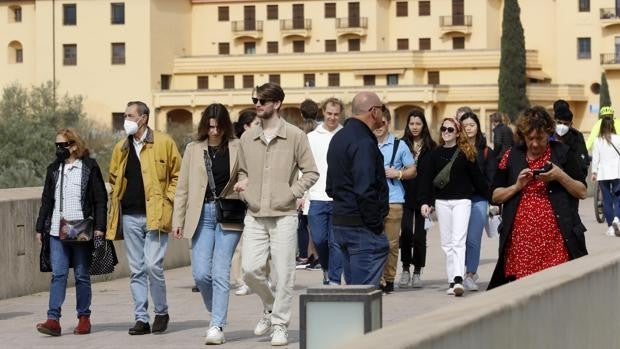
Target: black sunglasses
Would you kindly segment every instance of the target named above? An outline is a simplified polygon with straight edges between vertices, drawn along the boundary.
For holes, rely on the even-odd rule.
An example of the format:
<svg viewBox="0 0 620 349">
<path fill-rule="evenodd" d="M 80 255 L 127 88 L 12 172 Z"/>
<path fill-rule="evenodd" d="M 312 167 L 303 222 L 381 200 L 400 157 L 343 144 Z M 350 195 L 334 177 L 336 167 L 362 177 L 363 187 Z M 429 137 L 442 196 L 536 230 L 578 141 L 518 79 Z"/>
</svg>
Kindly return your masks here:
<svg viewBox="0 0 620 349">
<path fill-rule="evenodd" d="M 66 148 L 74 144 L 74 142 L 73 141 L 70 141 L 66 142 L 56 142 L 55 144 L 56 148 Z"/>
<path fill-rule="evenodd" d="M 452 133 L 456 130 L 455 129 L 454 127 L 447 127 L 441 126 L 440 128 L 440 132 L 442 132 L 442 133 L 447 131 L 448 133 Z"/>
<path fill-rule="evenodd" d="M 252 101 L 255 106 L 258 103 L 260 103 L 260 105 L 265 105 L 266 103 L 273 102 L 272 100 L 261 98 L 252 97 Z"/>
</svg>

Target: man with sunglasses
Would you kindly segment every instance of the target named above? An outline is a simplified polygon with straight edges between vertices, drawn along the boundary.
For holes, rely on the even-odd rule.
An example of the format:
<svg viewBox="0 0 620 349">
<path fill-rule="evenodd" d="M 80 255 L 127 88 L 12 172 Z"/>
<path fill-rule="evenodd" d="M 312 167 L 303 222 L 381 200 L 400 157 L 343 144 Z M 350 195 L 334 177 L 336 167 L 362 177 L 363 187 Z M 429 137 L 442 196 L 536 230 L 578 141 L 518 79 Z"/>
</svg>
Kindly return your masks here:
<svg viewBox="0 0 620 349">
<path fill-rule="evenodd" d="M 384 220 L 389 211 L 388 198 L 388 191 L 383 157 L 378 147 L 378 142 L 372 131 L 382 126 L 383 121 L 382 104 L 378 96 L 371 92 L 360 92 L 352 100 L 352 117 L 346 120 L 343 129 L 334 135 L 330 143 L 327 154 L 327 165 L 326 192 L 333 200 L 333 212 L 332 217 L 334 238 L 341 247 L 343 254 L 343 268 L 347 284 L 360 285 L 373 285 L 379 288 L 379 281 L 384 269 L 389 248 L 389 244 L 384 232 Z"/>
<path fill-rule="evenodd" d="M 109 171 L 109 182 L 112 187 L 108 220 L 107 240 L 123 238 L 130 269 L 130 288 L 134 302 L 135 326 L 129 329 L 129 335 L 157 334 L 166 331 L 169 320 L 163 264 L 168 242 L 168 234 L 171 230 L 173 204 L 180 168 L 181 158 L 176 145 L 171 137 L 148 127 L 149 109 L 145 103 L 136 100 L 127 104 L 124 127 L 127 137 L 118 142 L 113 150 Z M 149 324 L 148 301 L 149 290 L 154 306 L 155 317 L 152 328 Z"/>
<path fill-rule="evenodd" d="M 255 335 L 262 336 L 272 329 L 271 345 L 288 345 L 288 335 L 287 328 L 290 322 L 293 293 L 298 222 L 296 201 L 316 182 L 319 176 L 306 134 L 280 117 L 279 112 L 285 95 L 281 87 L 273 82 L 256 87 L 252 101 L 256 108 L 257 115 L 261 120 L 261 125 L 248 130 L 242 135 L 239 156 L 239 181 L 234 185 L 234 190 L 240 193 L 248 207 L 242 239 L 242 268 L 246 284 L 260 297 L 264 307 L 263 315 L 254 329 Z M 272 292 L 265 275 L 265 265 L 270 255 L 276 278 L 276 293 Z"/>
<path fill-rule="evenodd" d="M 387 180 L 389 195 L 389 212 L 384 222 L 385 226 L 385 233 L 388 239 L 390 246 L 389 254 L 381 280 L 383 292 L 386 294 L 392 293 L 394 289 L 394 280 L 396 276 L 396 270 L 398 259 L 401 222 L 403 211 L 403 207 L 405 200 L 405 190 L 401 181 L 414 178 L 416 174 L 416 167 L 412 152 L 408 149 L 407 145 L 399 140 L 389 131 L 391 116 L 389 109 L 383 105 L 381 109 L 383 116 L 381 127 L 374 130 L 374 133 L 377 138 L 379 149 L 383 157 L 383 164 Z"/>
</svg>

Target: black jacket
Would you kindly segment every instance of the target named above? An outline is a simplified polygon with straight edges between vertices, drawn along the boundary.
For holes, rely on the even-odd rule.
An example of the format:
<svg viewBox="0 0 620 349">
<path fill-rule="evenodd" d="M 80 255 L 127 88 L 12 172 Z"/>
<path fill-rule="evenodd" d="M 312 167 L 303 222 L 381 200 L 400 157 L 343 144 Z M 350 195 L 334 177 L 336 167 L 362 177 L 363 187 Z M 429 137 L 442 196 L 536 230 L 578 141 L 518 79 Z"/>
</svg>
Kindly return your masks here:
<svg viewBox="0 0 620 349">
<path fill-rule="evenodd" d="M 572 127 L 570 127 L 568 132 L 564 136 L 560 137 L 560 141 L 568 146 L 571 151 L 576 154 L 578 160 L 581 168 L 585 176 L 587 176 L 590 163 L 591 159 L 588 153 L 583 135 L 581 132 Z"/>
<path fill-rule="evenodd" d="M 383 156 L 379 150 L 377 139 L 368 126 L 358 119 L 351 118 L 346 121 L 343 129 L 334 135 L 328 148 L 327 159 L 328 168 L 326 182 L 326 192 L 333 200 L 333 224 L 343 226 L 358 226 L 365 227 L 377 234 L 383 233 L 384 220 L 389 210 L 387 181 L 385 175 Z"/>
<path fill-rule="evenodd" d="M 483 174 L 489 186 L 492 184 L 495 173 L 497 169 L 498 162 L 495 156 L 494 150 L 484 144 L 482 145 L 477 145 L 477 154 L 476 161 L 482 174 Z"/>
<path fill-rule="evenodd" d="M 107 193 L 100 169 L 96 161 L 88 157 L 82 159 L 81 204 L 84 218 L 93 217 L 94 221 L 94 229 L 105 233 L 107 220 Z M 51 225 L 51 220 L 55 202 L 55 186 L 58 180 L 60 171 L 59 170 L 60 163 L 55 161 L 48 166 L 41 202 L 38 218 L 36 224 L 36 233 L 49 234 Z"/>
<path fill-rule="evenodd" d="M 495 152 L 497 161 L 501 159 L 506 150 L 510 148 L 514 143 L 514 135 L 511 129 L 507 125 L 503 124 L 498 124 L 493 130 L 493 148 Z"/>
<path fill-rule="evenodd" d="M 421 204 L 419 194 L 419 188 L 421 185 L 421 174 L 428 170 L 429 166 L 430 153 L 433 150 L 425 147 L 421 149 L 421 150 L 416 161 L 417 176 L 411 179 L 403 179 L 402 181 L 405 191 L 405 206 L 412 210 L 420 208 Z M 403 138 L 410 150 L 413 148 L 409 141 Z"/>
<path fill-rule="evenodd" d="M 582 223 L 577 209 L 579 199 L 574 197 L 558 182 L 554 181 L 547 184 L 548 195 L 570 259 L 574 259 L 587 255 L 586 243 L 584 233 L 586 229 Z M 507 242 L 510 238 L 515 217 L 521 197 L 521 191 L 503 204 L 502 217 L 502 223 L 499 229 L 500 234 L 499 255 L 496 267 L 488 287 L 490 289 L 504 284 L 509 281 L 504 274 L 504 266 L 506 255 Z M 503 170 L 499 168 L 494 179 L 493 189 L 500 187 L 507 187 L 515 183 L 520 171 L 527 167 L 526 150 L 524 144 L 520 144 L 511 148 L 507 169 Z M 577 158 L 567 145 L 554 141 L 550 141 L 551 149 L 551 162 L 563 169 L 571 178 L 585 183 L 585 177 L 582 173 Z"/>
<path fill-rule="evenodd" d="M 463 152 L 459 152 L 450 170 L 450 180 L 446 186 L 442 189 L 434 187 L 433 181 L 436 176 L 449 162 L 457 148 L 456 144 L 455 146 L 448 148 L 441 146 L 434 149 L 429 156 L 429 165 L 421 175 L 421 184 L 419 188 L 420 203 L 434 206 L 435 199 L 449 200 L 470 199 L 475 192 L 488 200 L 490 196 L 489 185 L 482 174 L 476 160 L 472 162 L 468 160 Z"/>
</svg>

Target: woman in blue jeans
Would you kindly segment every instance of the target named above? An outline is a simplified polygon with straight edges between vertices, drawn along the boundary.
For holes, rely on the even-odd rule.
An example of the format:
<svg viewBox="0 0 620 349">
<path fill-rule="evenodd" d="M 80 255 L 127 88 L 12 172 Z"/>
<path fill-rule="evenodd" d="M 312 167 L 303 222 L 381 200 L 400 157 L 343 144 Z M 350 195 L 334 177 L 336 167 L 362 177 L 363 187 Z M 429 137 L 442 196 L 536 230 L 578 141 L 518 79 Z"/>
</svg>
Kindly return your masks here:
<svg viewBox="0 0 620 349">
<path fill-rule="evenodd" d="M 597 181 L 603 195 L 603 211 L 608 227 L 606 234 L 609 236 L 620 236 L 620 136 L 615 128 L 614 122 L 611 117 L 607 116 L 602 119 L 598 137 L 594 143 L 592 165 L 592 180 Z"/>
<path fill-rule="evenodd" d="M 478 286 L 476 282 L 478 278 L 477 270 L 479 265 L 482 235 L 485 224 L 488 219 L 488 201 L 479 193 L 474 193 L 471 199 L 472 203 L 468 227 L 466 242 L 466 256 L 465 260 L 466 272 L 463 284 L 466 291 L 478 291 Z M 459 120 L 465 132 L 470 143 L 476 146 L 477 154 L 477 163 L 488 184 L 492 183 L 493 177 L 496 171 L 497 165 L 493 151 L 486 144 L 486 140 L 481 131 L 480 123 L 476 114 L 469 112 L 462 115 Z"/>
<path fill-rule="evenodd" d="M 192 274 L 208 311 L 211 312 L 211 322 L 206 334 L 206 344 L 223 344 L 225 340 L 223 329 L 226 324 L 229 298 L 229 281 L 232 256 L 239 241 L 242 229 L 242 225 L 221 224 L 217 222 L 216 216 L 214 191 L 218 198 L 238 199 L 232 188 L 237 179 L 239 141 L 234 139 L 233 128 L 227 109 L 220 103 L 209 105 L 203 112 L 198 126 L 197 139 L 186 147 L 181 166 L 181 171 L 175 195 L 173 221 L 173 236 L 178 239 L 184 237 L 191 240 L 192 252 Z M 214 188 L 210 187 L 207 169 L 208 160 L 212 165 Z"/>
<path fill-rule="evenodd" d="M 107 209 L 107 194 L 100 169 L 96 161 L 90 157 L 84 142 L 74 129 L 62 129 L 57 132 L 55 143 L 56 160 L 48 166 L 36 228 L 36 239 L 42 244 L 41 271 L 51 271 L 52 276 L 50 286 L 49 305 L 46 321 L 35 326 L 40 333 L 55 336 L 61 336 L 60 318 L 61 314 L 61 307 L 65 299 L 69 268 L 73 266 L 76 286 L 76 307 L 78 324 L 74 329 L 73 334 L 87 334 L 91 332 L 90 316 L 91 312 L 90 308 L 92 295 L 89 269 L 91 264 L 93 242 L 68 244 L 63 243 L 59 237 L 61 217 L 68 221 L 81 220 L 89 217 L 93 218 L 94 235 L 103 236 L 106 229 Z"/>
</svg>

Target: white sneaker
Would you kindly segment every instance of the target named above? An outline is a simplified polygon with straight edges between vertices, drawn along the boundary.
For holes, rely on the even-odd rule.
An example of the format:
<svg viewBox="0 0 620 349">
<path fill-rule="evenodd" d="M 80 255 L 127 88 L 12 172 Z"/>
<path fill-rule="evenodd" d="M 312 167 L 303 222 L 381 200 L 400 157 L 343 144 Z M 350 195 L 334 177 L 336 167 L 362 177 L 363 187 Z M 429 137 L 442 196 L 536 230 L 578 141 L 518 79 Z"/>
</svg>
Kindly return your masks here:
<svg viewBox="0 0 620 349">
<path fill-rule="evenodd" d="M 615 230 L 613 226 L 609 226 L 607 231 L 606 234 L 608 236 L 615 236 Z"/>
<path fill-rule="evenodd" d="M 399 288 L 406 288 L 410 287 L 411 276 L 409 271 L 403 271 L 401 274 L 401 276 L 398 284 Z"/>
<path fill-rule="evenodd" d="M 454 292 L 454 284 L 450 284 L 448 289 L 446 290 L 446 294 L 448 295 L 452 295 L 456 294 Z"/>
<path fill-rule="evenodd" d="M 464 289 L 463 285 L 459 283 L 455 283 L 453 288 L 453 292 L 456 297 L 459 297 L 463 295 L 464 293 Z"/>
<path fill-rule="evenodd" d="M 271 335 L 271 345 L 274 346 L 280 346 L 287 345 L 288 343 L 288 333 L 286 327 L 283 325 L 278 324 L 273 326 L 273 331 Z"/>
<path fill-rule="evenodd" d="M 252 290 L 245 284 L 241 286 L 233 293 L 238 296 L 243 296 L 248 295 L 252 293 Z"/>
<path fill-rule="evenodd" d="M 466 291 L 477 291 L 480 289 L 479 288 L 475 281 L 472 277 L 468 275 L 465 278 L 463 281 L 463 285 Z"/>
<path fill-rule="evenodd" d="M 266 334 L 271 328 L 271 312 L 265 312 L 263 316 L 258 322 L 254 330 L 254 334 L 258 336 L 262 336 Z"/>
<path fill-rule="evenodd" d="M 223 331 L 218 327 L 216 326 L 211 326 L 213 327 L 209 328 L 206 334 L 206 343 L 204 343 L 208 345 L 211 344 L 216 344 L 216 345 L 225 343 L 225 339 Z"/>
<path fill-rule="evenodd" d="M 612 222 L 612 227 L 614 230 L 615 237 L 616 236 L 620 236 L 620 218 L 617 217 L 616 216 Z"/>
<path fill-rule="evenodd" d="M 422 285 L 421 274 L 417 274 L 415 272 L 412 276 L 411 285 L 411 287 L 416 288 L 422 288 Z"/>
</svg>

